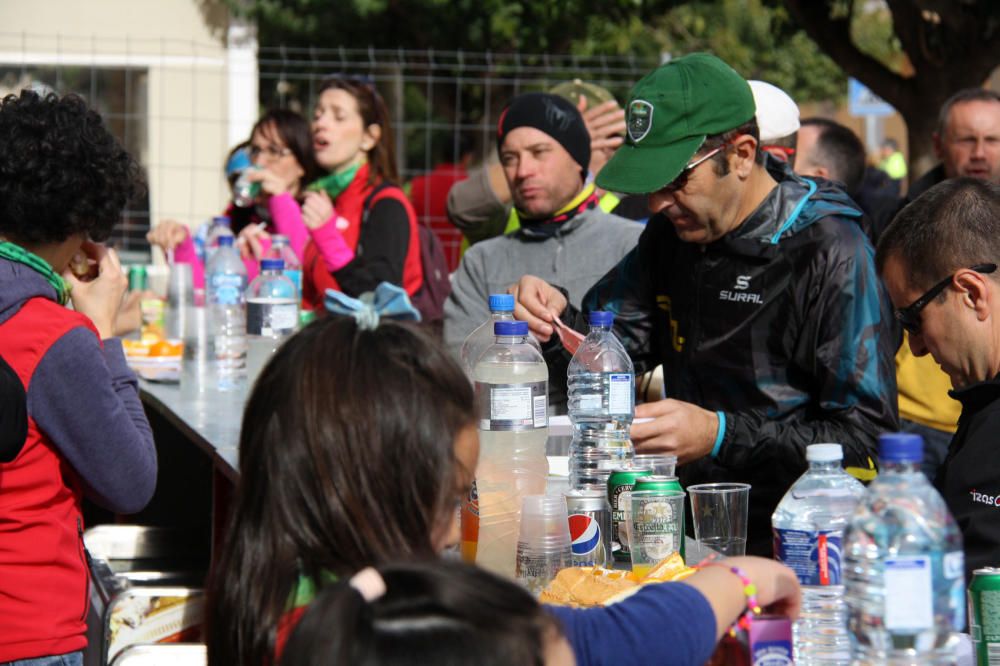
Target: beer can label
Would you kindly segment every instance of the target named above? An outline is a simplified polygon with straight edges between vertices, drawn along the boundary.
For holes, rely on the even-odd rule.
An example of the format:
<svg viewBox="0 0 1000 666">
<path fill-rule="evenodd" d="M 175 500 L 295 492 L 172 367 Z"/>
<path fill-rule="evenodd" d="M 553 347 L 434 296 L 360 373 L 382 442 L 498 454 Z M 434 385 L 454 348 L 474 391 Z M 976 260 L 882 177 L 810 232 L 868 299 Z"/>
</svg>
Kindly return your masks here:
<svg viewBox="0 0 1000 666">
<path fill-rule="evenodd" d="M 523 431 L 547 427 L 547 381 L 516 384 L 498 384 L 482 382 L 476 382 L 476 393 L 479 398 L 480 430 L 493 431 Z"/>
<path fill-rule="evenodd" d="M 823 530 L 812 531 L 808 530 L 774 529 L 774 546 L 775 558 L 793 570 L 802 585 L 817 586 L 842 585 L 842 541 L 843 535 L 841 531 Z"/>
<path fill-rule="evenodd" d="M 682 535 L 680 516 L 676 515 L 672 503 L 666 499 L 652 498 L 639 504 L 639 513 L 632 516 L 632 531 L 633 547 L 641 544 L 646 557 L 656 561 L 664 559 L 675 552 L 679 552 Z"/>
</svg>

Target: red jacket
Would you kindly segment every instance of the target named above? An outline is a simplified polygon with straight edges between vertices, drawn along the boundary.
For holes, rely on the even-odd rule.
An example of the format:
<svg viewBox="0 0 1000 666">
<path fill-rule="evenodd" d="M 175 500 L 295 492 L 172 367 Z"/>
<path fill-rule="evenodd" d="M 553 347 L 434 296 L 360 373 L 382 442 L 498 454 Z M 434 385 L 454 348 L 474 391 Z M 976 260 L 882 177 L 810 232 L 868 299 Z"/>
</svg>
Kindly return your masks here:
<svg viewBox="0 0 1000 666">
<path fill-rule="evenodd" d="M 364 202 L 374 188 L 368 182 L 369 168 L 367 164 L 359 169 L 353 181 L 334 201 L 337 214 L 349 221 L 349 226 L 342 231 L 343 237 L 352 250 L 357 251 L 360 236 Z M 384 188 L 375 195 L 370 203 L 370 207 L 383 198 L 392 198 L 398 200 L 408 212 L 410 230 L 403 272 L 403 287 L 411 297 L 419 290 L 423 282 L 420 253 L 420 245 L 416 217 L 411 204 L 402 190 L 394 186 Z M 341 290 L 336 278 L 330 273 L 314 243 L 310 241 L 305 247 L 303 261 L 303 304 L 306 309 L 322 310 L 325 290 L 329 288 Z"/>
<path fill-rule="evenodd" d="M 78 475 L 60 455 L 29 413 L 28 436 L 22 451 L 12 462 L 0 465 L 0 662 L 68 653 L 82 649 L 87 645 L 85 621 L 89 604 L 89 573 L 83 543 L 83 523 L 81 511 L 82 486 Z M 47 299 L 38 297 L 26 301 L 19 311 L 0 326 L 4 357 L 27 389 L 38 364 L 53 343 L 74 327 L 84 326 L 99 335 L 90 320 Z"/>
</svg>

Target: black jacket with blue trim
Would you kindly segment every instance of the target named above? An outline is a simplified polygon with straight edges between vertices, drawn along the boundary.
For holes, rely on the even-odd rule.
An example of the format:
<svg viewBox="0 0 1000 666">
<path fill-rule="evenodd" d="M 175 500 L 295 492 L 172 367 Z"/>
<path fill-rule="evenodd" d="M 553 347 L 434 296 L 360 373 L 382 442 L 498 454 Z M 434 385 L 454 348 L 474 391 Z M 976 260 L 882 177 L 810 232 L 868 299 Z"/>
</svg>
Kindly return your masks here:
<svg viewBox="0 0 1000 666">
<path fill-rule="evenodd" d="M 873 248 L 859 225 L 862 213 L 843 191 L 826 181 L 804 180 L 770 158 L 766 166 L 779 185 L 739 227 L 714 243 L 703 245 L 680 241 L 669 219 L 653 215 L 634 250 L 592 288 L 583 301 L 584 310 L 610 310 L 616 314 L 615 330 L 641 373 L 663 363 L 666 396 L 718 411 L 724 428 L 715 454 L 678 469 L 681 484 L 732 481 L 752 483 L 749 513 L 748 553 L 771 555 L 770 516 L 784 493 L 806 468 L 805 447 L 812 443 L 835 442 L 844 445 L 845 466 L 861 468 L 860 477 L 873 476 L 878 433 L 898 429 L 894 363 L 895 346 L 890 301 L 875 271 Z M 566 355 L 550 344 L 546 351 L 553 380 L 565 378 Z M 585 330 L 584 318 L 577 313 L 566 313 L 578 330 Z"/>
</svg>

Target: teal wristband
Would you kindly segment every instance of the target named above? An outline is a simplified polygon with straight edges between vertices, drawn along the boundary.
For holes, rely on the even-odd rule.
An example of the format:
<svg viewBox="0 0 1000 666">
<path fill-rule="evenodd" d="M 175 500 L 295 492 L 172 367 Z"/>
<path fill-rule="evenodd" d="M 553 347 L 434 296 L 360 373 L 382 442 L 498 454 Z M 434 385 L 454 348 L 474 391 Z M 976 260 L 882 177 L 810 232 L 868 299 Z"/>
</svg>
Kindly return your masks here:
<svg viewBox="0 0 1000 666">
<path fill-rule="evenodd" d="M 726 418 L 725 413 L 721 411 L 717 411 L 716 413 L 718 417 L 718 432 L 710 455 L 714 458 L 718 455 L 720 449 L 725 435 L 726 425 Z"/>
</svg>

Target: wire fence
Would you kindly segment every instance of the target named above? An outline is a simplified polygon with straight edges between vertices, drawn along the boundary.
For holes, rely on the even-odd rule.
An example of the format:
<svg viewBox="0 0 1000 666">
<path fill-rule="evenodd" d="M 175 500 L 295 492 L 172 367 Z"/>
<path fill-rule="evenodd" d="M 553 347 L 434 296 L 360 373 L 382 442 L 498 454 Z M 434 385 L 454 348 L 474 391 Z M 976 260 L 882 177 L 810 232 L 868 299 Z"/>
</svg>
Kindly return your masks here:
<svg viewBox="0 0 1000 666">
<path fill-rule="evenodd" d="M 449 185 L 464 176 L 468 168 L 495 153 L 495 123 L 500 109 L 511 97 L 522 92 L 547 89 L 559 83 L 579 78 L 606 88 L 622 101 L 635 81 L 658 64 L 655 59 L 636 57 L 584 57 L 543 54 L 329 48 L 262 47 L 257 50 L 257 71 L 248 73 L 232 66 L 223 47 L 164 40 L 158 49 L 123 38 L 117 47 L 114 40 L 100 39 L 100 53 L 87 54 L 87 38 L 52 38 L 41 56 L 26 45 L 25 36 L 0 33 L 0 91 L 7 94 L 28 86 L 83 95 L 105 118 L 110 128 L 142 164 L 148 176 L 150 193 L 143 200 L 132 202 L 114 239 L 126 251 L 147 252 L 145 236 L 151 220 L 174 217 L 194 224 L 224 209 L 227 203 L 222 167 L 232 139 L 223 129 L 236 110 L 227 106 L 225 90 L 252 82 L 259 91 L 258 110 L 285 106 L 309 116 L 320 82 L 329 75 L 362 77 L 372 82 L 388 104 L 395 137 L 399 170 L 424 222 L 429 224 L 441 239 L 451 266 L 458 264 L 460 235 L 447 221 L 443 202 Z M 238 79 L 256 76 L 256 82 Z"/>
</svg>

